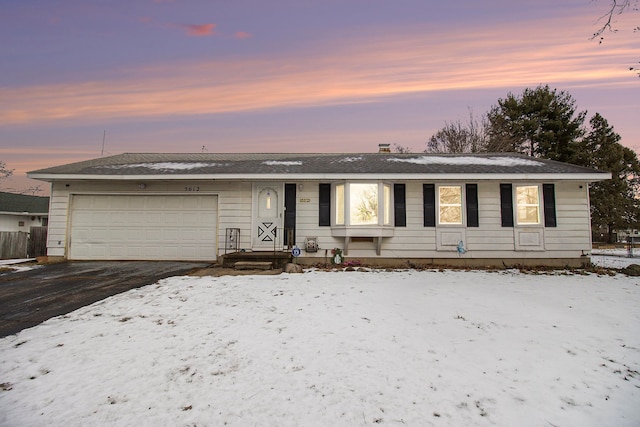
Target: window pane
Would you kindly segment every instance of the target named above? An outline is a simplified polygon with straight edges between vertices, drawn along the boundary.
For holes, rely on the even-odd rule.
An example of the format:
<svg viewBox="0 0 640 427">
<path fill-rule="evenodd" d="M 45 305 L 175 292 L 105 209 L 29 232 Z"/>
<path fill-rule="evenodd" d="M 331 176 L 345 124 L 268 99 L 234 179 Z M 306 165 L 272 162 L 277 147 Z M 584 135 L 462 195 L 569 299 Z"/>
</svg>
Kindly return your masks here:
<svg viewBox="0 0 640 427">
<path fill-rule="evenodd" d="M 445 224 L 461 224 L 462 222 L 461 211 L 460 207 L 450 206 L 441 206 L 440 211 L 440 223 Z"/>
<path fill-rule="evenodd" d="M 442 224 L 462 224 L 462 186 L 441 186 L 439 189 L 439 222 Z"/>
<path fill-rule="evenodd" d="M 440 202 L 444 204 L 461 204 L 461 187 L 440 187 Z"/>
<path fill-rule="evenodd" d="M 278 213 L 276 208 L 277 204 L 277 193 L 272 189 L 268 188 L 262 190 L 259 195 L 258 206 L 258 213 L 261 218 L 273 218 L 277 217 Z"/>
<path fill-rule="evenodd" d="M 525 187 L 517 187 L 517 201 L 518 205 L 538 205 L 538 186 L 527 186 Z"/>
<path fill-rule="evenodd" d="M 518 186 L 516 188 L 517 220 L 518 224 L 540 224 L 540 213 L 539 190 L 538 186 Z"/>
<path fill-rule="evenodd" d="M 385 185 L 383 186 L 384 190 L 384 203 L 383 207 L 384 211 L 384 220 L 383 224 L 385 225 L 389 225 L 391 220 L 391 214 L 390 216 L 391 208 L 391 189 L 390 185 Z"/>
<path fill-rule="evenodd" d="M 349 208 L 351 225 L 365 225 L 378 224 L 378 184 L 358 184 L 354 183 L 349 185 L 349 198 L 350 204 Z"/>
<path fill-rule="evenodd" d="M 335 189 L 336 193 L 336 225 L 345 225 L 345 214 L 344 185 L 340 184 L 341 185 L 336 185 Z"/>
<path fill-rule="evenodd" d="M 518 213 L 518 224 L 538 224 L 538 208 L 530 206 L 519 206 L 517 211 Z"/>
</svg>

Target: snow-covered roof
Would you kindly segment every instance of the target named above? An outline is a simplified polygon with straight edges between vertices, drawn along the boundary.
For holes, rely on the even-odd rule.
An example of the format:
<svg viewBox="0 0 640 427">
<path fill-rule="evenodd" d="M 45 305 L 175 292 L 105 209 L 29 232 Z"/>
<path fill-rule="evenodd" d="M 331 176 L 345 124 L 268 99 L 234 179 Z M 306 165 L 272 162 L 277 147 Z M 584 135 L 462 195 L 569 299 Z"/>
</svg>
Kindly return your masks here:
<svg viewBox="0 0 640 427">
<path fill-rule="evenodd" d="M 49 181 L 60 179 L 195 179 L 244 179 L 248 178 L 289 179 L 366 179 L 373 177 L 388 179 L 441 179 L 448 176 L 458 179 L 504 179 L 508 177 L 552 179 L 570 179 L 594 181 L 610 178 L 610 174 L 592 169 L 564 163 L 540 159 L 513 153 L 475 154 L 374 153 L 163 153 L 126 153 L 29 172 L 29 177 Z"/>
</svg>

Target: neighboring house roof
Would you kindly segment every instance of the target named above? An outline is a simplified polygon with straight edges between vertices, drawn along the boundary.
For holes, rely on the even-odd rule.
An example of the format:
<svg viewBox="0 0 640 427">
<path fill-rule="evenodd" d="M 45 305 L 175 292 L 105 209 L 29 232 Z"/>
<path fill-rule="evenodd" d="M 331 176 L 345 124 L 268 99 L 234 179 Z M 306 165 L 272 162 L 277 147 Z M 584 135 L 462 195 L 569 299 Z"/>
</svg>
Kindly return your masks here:
<svg viewBox="0 0 640 427">
<path fill-rule="evenodd" d="M 5 192 L 0 192 L 0 212 L 9 213 L 18 213 L 22 214 L 24 213 L 42 215 L 47 215 L 49 210 L 49 197 L 35 196 L 9 193 Z"/>
<path fill-rule="evenodd" d="M 574 165 L 531 157 L 514 153 L 484 154 L 368 153 L 355 154 L 317 153 L 183 153 L 126 153 L 29 172 L 28 177 L 47 181 L 67 179 L 224 179 L 270 178 L 297 179 L 359 179 L 363 178 L 428 179 L 441 179 L 446 176 L 462 179 L 533 179 L 568 179 L 596 181 L 610 178 L 610 173 Z"/>
</svg>

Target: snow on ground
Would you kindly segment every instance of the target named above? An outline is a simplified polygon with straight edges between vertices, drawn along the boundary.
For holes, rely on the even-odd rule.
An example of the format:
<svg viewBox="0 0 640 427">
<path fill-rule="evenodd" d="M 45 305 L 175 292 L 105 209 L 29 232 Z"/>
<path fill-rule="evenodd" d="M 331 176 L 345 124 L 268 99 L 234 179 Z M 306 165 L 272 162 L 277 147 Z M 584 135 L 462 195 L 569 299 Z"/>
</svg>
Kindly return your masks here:
<svg viewBox="0 0 640 427">
<path fill-rule="evenodd" d="M 19 264 L 28 262 L 32 262 L 36 261 L 36 258 L 27 258 L 25 259 L 6 259 L 0 260 L 0 266 Z"/>
<path fill-rule="evenodd" d="M 614 269 L 622 269 L 632 264 L 640 264 L 640 248 L 635 248 L 631 254 L 625 249 L 616 248 L 614 249 L 595 249 L 592 251 L 591 260 L 592 264 L 600 267 Z"/>
<path fill-rule="evenodd" d="M 35 268 L 40 268 L 42 265 L 35 264 L 36 258 L 31 258 L 29 259 L 18 259 L 0 260 L 0 275 L 17 272 L 31 270 Z"/>
<path fill-rule="evenodd" d="M 514 270 L 497 272 L 437 270 L 392 272 L 374 270 L 363 272 L 323 272 L 270 276 L 175 277 L 110 298 L 0 340 L 0 426 L 171 425 L 306 426 L 344 425 L 433 426 L 638 426 L 640 416 L 640 279 L 621 275 L 524 274 Z"/>
</svg>

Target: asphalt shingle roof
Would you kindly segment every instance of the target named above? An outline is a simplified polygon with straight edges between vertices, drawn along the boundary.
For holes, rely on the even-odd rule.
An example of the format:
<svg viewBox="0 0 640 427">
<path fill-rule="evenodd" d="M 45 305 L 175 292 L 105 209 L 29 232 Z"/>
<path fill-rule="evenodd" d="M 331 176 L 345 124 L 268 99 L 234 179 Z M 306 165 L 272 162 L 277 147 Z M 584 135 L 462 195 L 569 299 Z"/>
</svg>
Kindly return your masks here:
<svg viewBox="0 0 640 427">
<path fill-rule="evenodd" d="M 53 176 L 58 175 L 102 175 L 141 175 L 227 175 L 294 174 L 298 175 L 331 174 L 477 174 L 601 174 L 605 178 L 606 173 L 575 165 L 530 157 L 514 153 L 480 154 L 370 153 L 350 154 L 320 153 L 126 153 L 33 171 L 28 174 Z"/>
<path fill-rule="evenodd" d="M 49 197 L 35 196 L 0 192 L 0 212 L 11 212 L 22 213 L 26 212 L 30 214 L 41 214 L 48 213 L 49 209 Z"/>
</svg>

